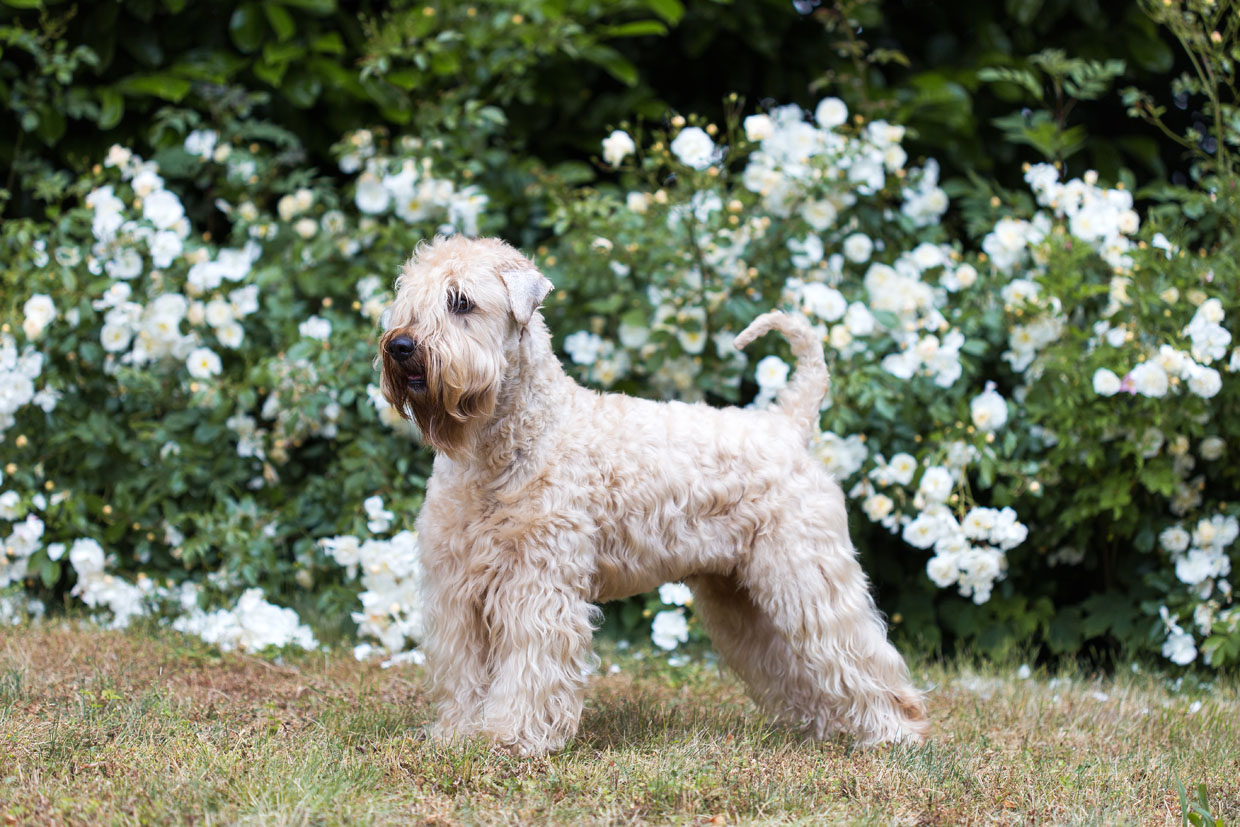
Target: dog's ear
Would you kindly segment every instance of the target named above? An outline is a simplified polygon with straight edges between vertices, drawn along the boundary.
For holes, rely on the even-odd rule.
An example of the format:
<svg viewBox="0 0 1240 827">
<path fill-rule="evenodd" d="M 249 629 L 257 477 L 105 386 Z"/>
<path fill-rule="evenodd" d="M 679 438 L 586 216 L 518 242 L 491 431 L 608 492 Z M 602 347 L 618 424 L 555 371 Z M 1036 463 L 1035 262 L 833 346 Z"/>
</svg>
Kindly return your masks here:
<svg viewBox="0 0 1240 827">
<path fill-rule="evenodd" d="M 553 284 L 531 263 L 526 262 L 524 266 L 511 267 L 500 270 L 499 275 L 506 288 L 511 312 L 520 327 L 526 327 L 538 307 L 553 288 Z"/>
</svg>

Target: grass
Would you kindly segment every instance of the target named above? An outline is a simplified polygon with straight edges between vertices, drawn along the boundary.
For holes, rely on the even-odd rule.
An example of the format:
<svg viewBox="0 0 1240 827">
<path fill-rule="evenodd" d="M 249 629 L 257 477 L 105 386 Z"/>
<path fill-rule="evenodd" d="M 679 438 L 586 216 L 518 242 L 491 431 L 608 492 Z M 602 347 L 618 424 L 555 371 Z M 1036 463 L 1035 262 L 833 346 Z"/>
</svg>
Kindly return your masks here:
<svg viewBox="0 0 1240 827">
<path fill-rule="evenodd" d="M 1069 673 L 1019 680 L 1011 668 L 928 663 L 913 670 L 929 693 L 932 736 L 922 747 L 856 751 L 843 741 L 815 744 L 759 717 L 736 681 L 701 661 L 680 668 L 603 651 L 604 663 L 621 667 L 593 678 L 579 737 L 563 753 L 541 760 L 518 760 L 475 745 L 440 749 L 421 738 L 428 716 L 425 673 L 415 666 L 386 670 L 352 661 L 348 653 L 300 655 L 280 664 L 236 653 L 225 657 L 173 633 L 152 630 L 117 633 L 67 622 L 0 630 L 0 816 L 5 824 L 122 824 L 179 823 L 326 824 L 409 823 L 442 824 L 1031 823 L 1180 824 L 1179 778 L 1191 791 L 1204 782 L 1214 814 L 1233 824 L 1240 818 L 1240 690 L 1233 680 L 1176 693 L 1166 677 L 1123 672 L 1111 678 Z"/>
</svg>

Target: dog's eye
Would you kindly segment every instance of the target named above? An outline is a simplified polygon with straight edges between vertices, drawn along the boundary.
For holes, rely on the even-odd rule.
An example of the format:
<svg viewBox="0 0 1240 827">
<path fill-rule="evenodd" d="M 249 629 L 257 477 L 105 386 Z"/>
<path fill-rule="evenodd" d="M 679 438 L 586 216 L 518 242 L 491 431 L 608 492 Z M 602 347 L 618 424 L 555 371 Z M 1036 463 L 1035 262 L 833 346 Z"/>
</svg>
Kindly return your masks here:
<svg viewBox="0 0 1240 827">
<path fill-rule="evenodd" d="M 475 306 L 471 300 L 458 290 L 453 290 L 448 295 L 448 308 L 451 313 L 458 315 L 462 315 L 470 313 Z"/>
</svg>

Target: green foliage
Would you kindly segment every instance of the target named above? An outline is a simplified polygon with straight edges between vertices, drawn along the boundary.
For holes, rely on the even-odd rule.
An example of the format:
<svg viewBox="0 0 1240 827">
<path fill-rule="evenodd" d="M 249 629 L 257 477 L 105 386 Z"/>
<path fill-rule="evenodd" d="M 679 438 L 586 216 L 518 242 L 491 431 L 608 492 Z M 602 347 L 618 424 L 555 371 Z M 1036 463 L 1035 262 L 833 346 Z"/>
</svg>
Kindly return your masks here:
<svg viewBox="0 0 1240 827">
<path fill-rule="evenodd" d="M 318 615 L 344 617 L 355 596 L 316 541 L 328 535 L 368 535 L 361 501 L 378 494 L 406 526 L 419 505 L 431 458 L 367 397 L 376 318 L 394 269 L 415 243 L 445 223 L 522 242 L 558 285 L 544 311 L 578 378 L 601 387 L 647 396 L 746 404 L 762 391 L 755 364 L 786 353 L 774 336 L 740 357 L 728 338 L 768 307 L 801 305 L 806 285 L 828 287 L 869 308 L 877 334 L 855 334 L 839 319 L 821 319 L 836 379 L 816 451 L 829 464 L 856 438 L 867 463 L 842 475 L 854 495 L 853 534 L 897 630 L 930 646 L 969 645 L 996 652 L 1032 641 L 1051 652 L 1159 650 L 1172 623 L 1194 624 L 1213 667 L 1240 661 L 1236 610 L 1220 589 L 1205 598 L 1184 587 L 1159 536 L 1173 522 L 1234 515 L 1239 484 L 1231 457 L 1206 458 L 1204 440 L 1239 444 L 1236 390 L 1229 378 L 1217 396 L 1098 396 L 1090 380 L 1103 367 L 1122 375 L 1166 346 L 1191 351 L 1186 325 L 1207 298 L 1236 314 L 1240 122 L 1234 74 L 1238 17 L 1233 3 L 1148 3 L 1140 9 L 1060 2 L 967 3 L 911 8 L 858 0 L 818 6 L 671 1 L 363 4 L 359 12 L 328 0 L 128 1 L 92 4 L 9 3 L 0 13 L 0 112 L 16 126 L 0 135 L 4 181 L 0 314 L 15 344 L 44 354 L 41 384 L 62 395 L 52 411 L 28 404 L 0 449 L 5 483 L 48 519 L 48 543 L 93 536 L 114 554 L 110 570 L 211 582 L 219 599 L 251 585 Z M 860 506 L 882 493 L 895 516 L 917 514 L 917 489 L 875 482 L 895 455 L 913 456 L 918 471 L 945 464 L 957 445 L 972 453 L 954 478 L 949 509 L 958 521 L 975 506 L 1016 509 L 1031 536 L 1003 556 L 1005 572 L 976 604 L 932 585 L 923 574 L 928 560 Z M 192 308 L 178 330 L 223 357 L 218 377 L 191 377 L 184 352 L 136 364 L 105 349 L 103 297 L 125 244 L 142 258 L 131 300 L 147 309 L 162 295 L 184 295 Z M 807 165 L 818 177 L 763 178 L 761 137 L 746 135 L 745 114 L 803 118 L 723 90 L 809 105 L 838 94 L 849 106 L 834 136 L 880 154 L 878 184 L 864 184 L 865 153 Z M 909 349 L 900 308 L 882 303 L 866 282 L 871 264 L 905 267 L 916 249 L 942 253 L 918 278 L 938 298 L 943 325 L 915 329 L 917 341 L 960 333 L 959 380 L 943 387 L 925 372 L 899 379 L 882 364 Z M 143 232 L 146 190 L 108 156 L 114 142 L 148 157 L 185 210 L 184 255 L 154 267 L 148 232 L 115 243 L 97 238 L 86 196 L 110 185 Z M 1116 255 L 1080 240 L 1090 234 L 1027 190 L 1022 159 L 1052 161 L 1057 180 L 1135 198 L 1142 225 Z M 235 348 L 198 315 L 230 286 L 193 287 L 192 267 L 253 243 L 262 247 L 246 277 L 263 298 Z M 414 204 L 364 208 L 364 185 L 408 175 L 453 193 L 424 212 Z M 72 565 L 43 547 L 23 575 L 30 588 L 59 599 L 76 584 Z M 986 241 L 1007 218 L 1028 219 L 1018 269 L 997 265 Z M 1005 353 L 1036 321 L 1053 317 L 1063 328 L 1019 370 Z M 992 380 L 1010 414 L 1004 431 L 976 428 L 969 405 Z M 626 635 L 643 634 L 663 604 L 651 595 L 620 606 L 611 622 Z M 598 141 L 616 126 L 631 132 L 638 151 L 621 165 L 599 157 Z M 695 126 L 723 153 L 688 164 L 672 143 Z M 56 320 L 31 336 L 24 304 L 35 293 L 55 300 Z M 1036 300 L 1010 302 L 1002 293 L 1018 277 L 1038 287 Z M 951 212 L 912 210 L 915 195 L 951 197 Z M 328 343 L 299 332 L 312 315 L 332 324 Z M 1167 507 L 1194 485 L 1202 496 L 1180 515 Z M 601 343 L 597 359 L 578 358 L 574 336 Z M 1122 344 L 1099 344 L 1099 323 L 1124 333 Z M 841 255 L 858 235 L 874 245 L 864 256 Z M 951 286 L 968 265 L 976 285 Z M 1171 72 L 1171 106 L 1159 103 Z"/>
<path fill-rule="evenodd" d="M 1175 783 L 1179 797 L 1181 808 L 1182 824 L 1186 827 L 1223 827 L 1224 821 L 1221 817 L 1215 816 L 1211 811 L 1208 801 L 1206 785 L 1202 783 L 1196 786 L 1197 797 L 1196 801 L 1190 801 L 1183 783 L 1177 778 Z"/>
</svg>

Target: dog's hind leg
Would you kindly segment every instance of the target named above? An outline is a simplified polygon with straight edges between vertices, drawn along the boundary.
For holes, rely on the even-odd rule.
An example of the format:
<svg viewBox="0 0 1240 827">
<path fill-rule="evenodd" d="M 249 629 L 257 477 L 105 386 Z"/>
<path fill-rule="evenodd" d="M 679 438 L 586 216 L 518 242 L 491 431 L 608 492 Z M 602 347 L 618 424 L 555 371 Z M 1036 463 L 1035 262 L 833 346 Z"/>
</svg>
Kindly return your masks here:
<svg viewBox="0 0 1240 827">
<path fill-rule="evenodd" d="M 776 629 L 800 667 L 810 674 L 808 697 L 800 681 L 785 698 L 816 737 L 824 737 L 839 728 L 851 732 L 864 744 L 917 739 L 927 727 L 921 695 L 911 684 L 905 662 L 887 639 L 886 629 L 849 540 L 843 504 L 807 497 L 801 499 L 798 519 L 785 521 L 758 540 L 740 572 L 740 580 L 758 609 Z"/>
<path fill-rule="evenodd" d="M 712 644 L 727 665 L 746 685 L 755 702 L 771 715 L 799 724 L 802 711 L 813 707 L 815 698 L 813 676 L 767 615 L 755 604 L 747 589 L 740 584 L 735 575 L 718 575 L 710 574 L 685 578 L 694 595 L 693 610 L 705 627 Z"/>
</svg>

